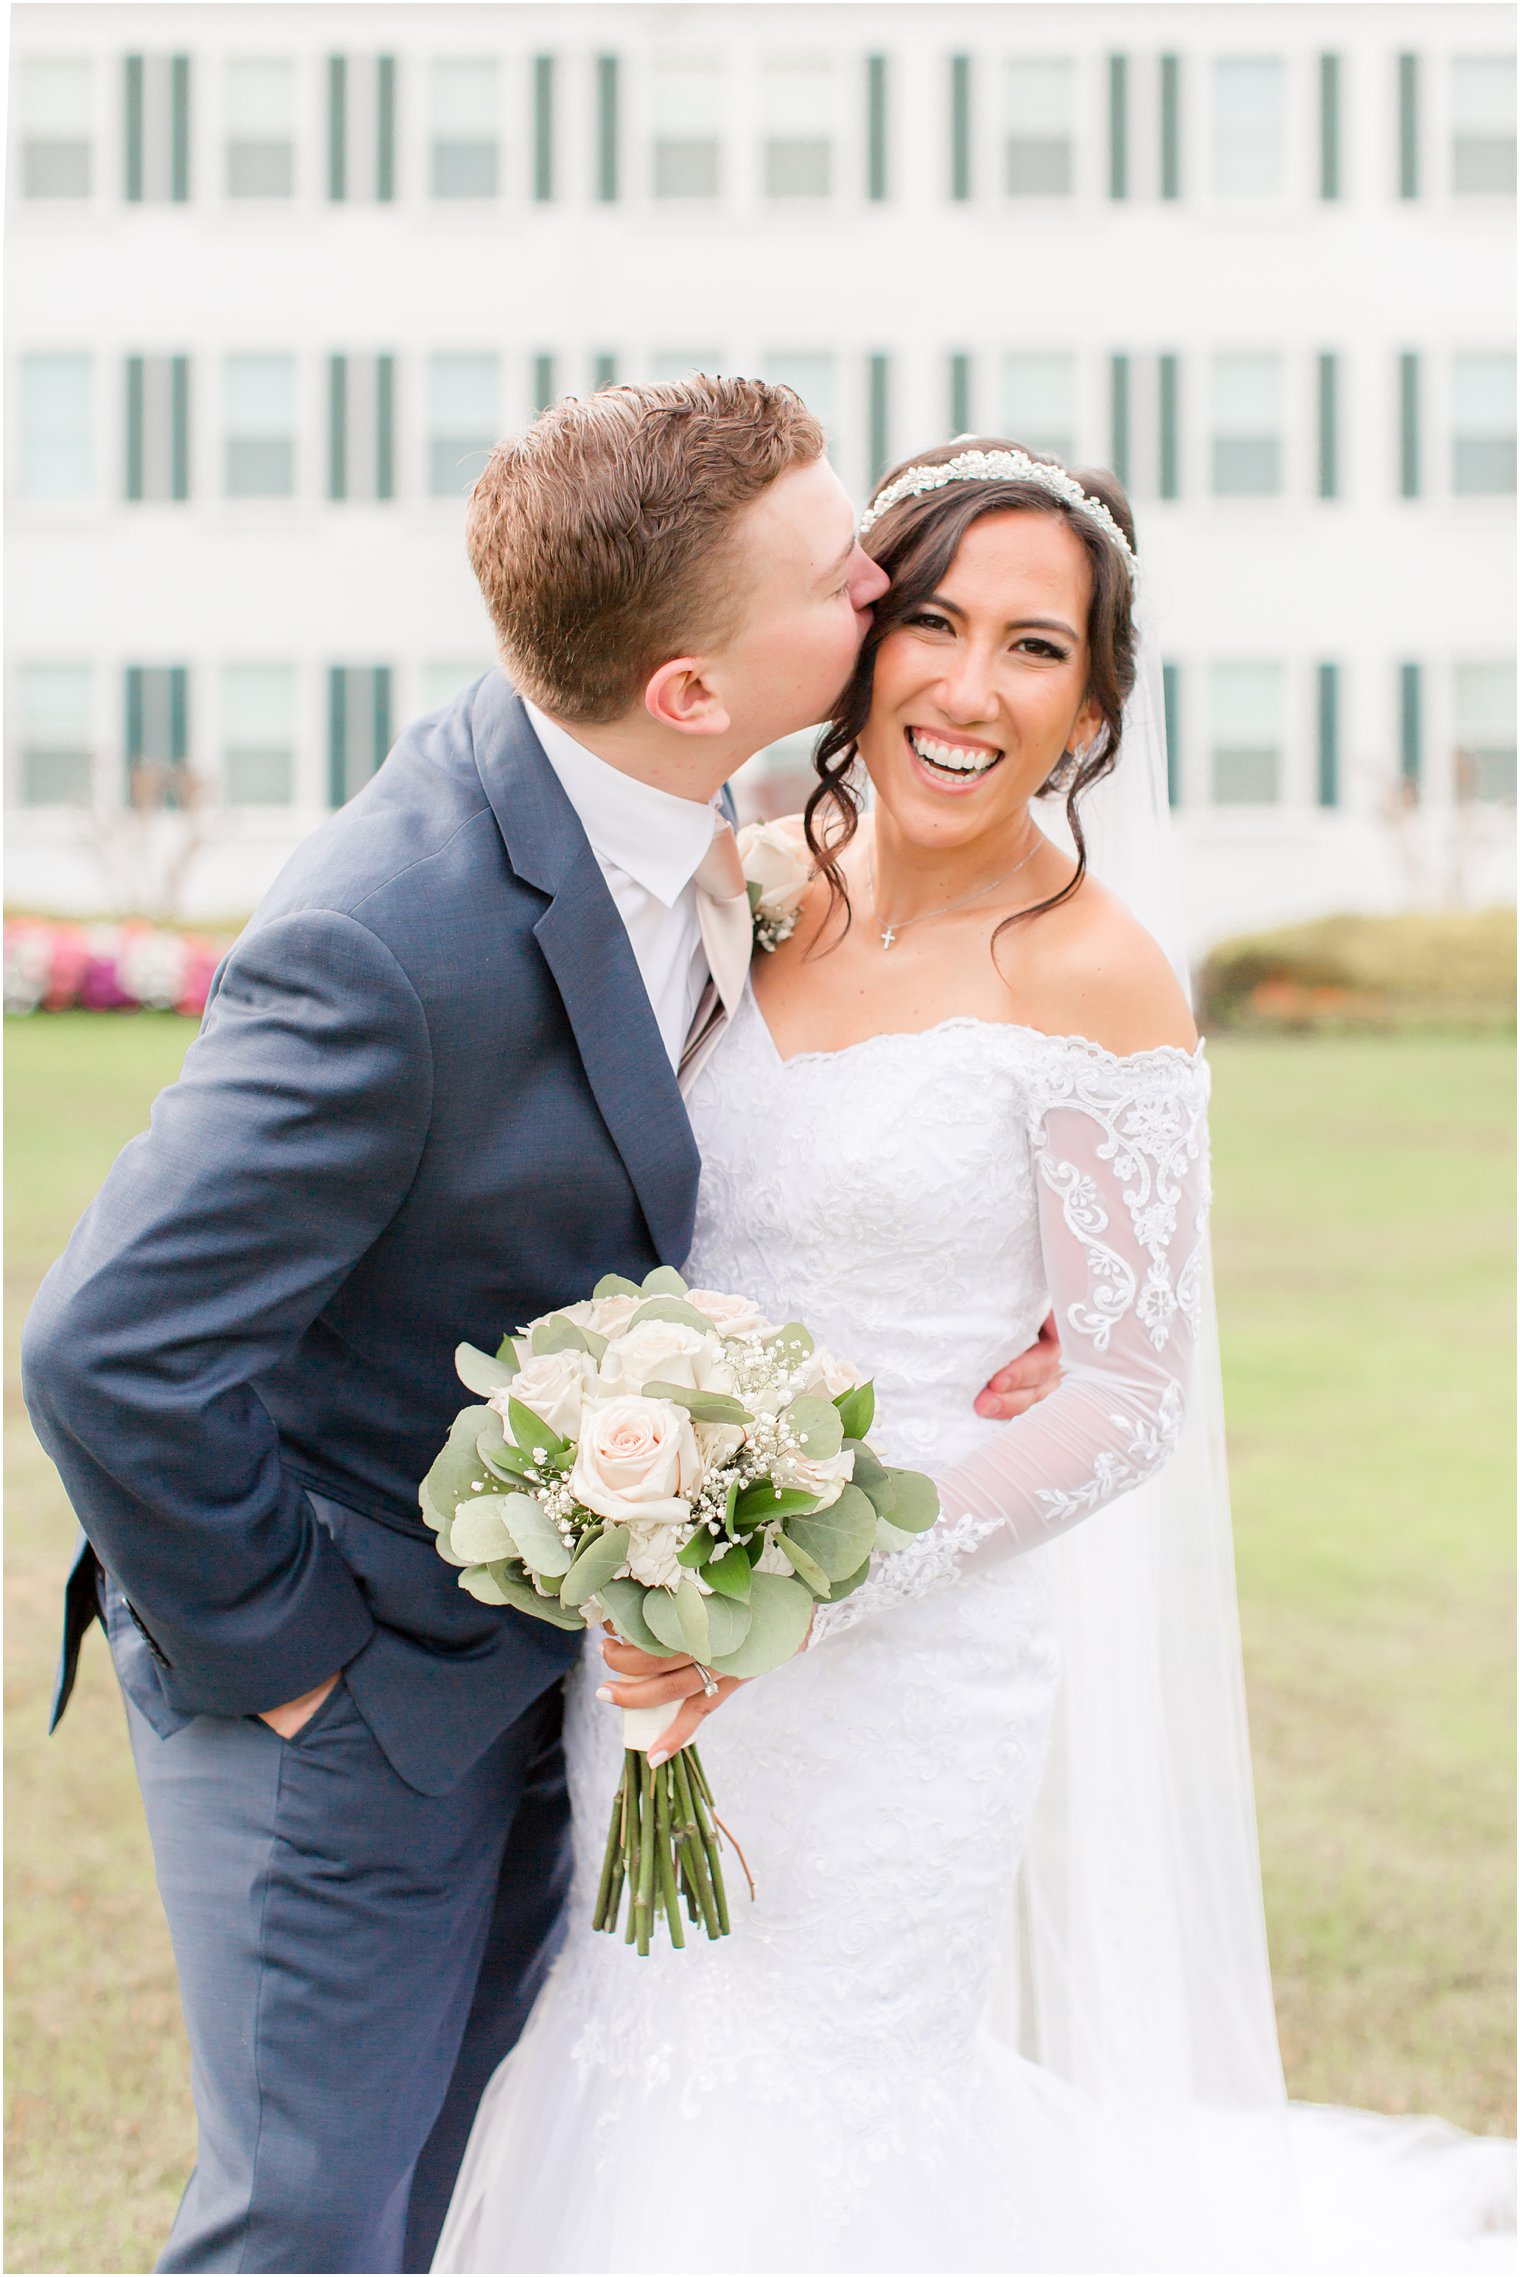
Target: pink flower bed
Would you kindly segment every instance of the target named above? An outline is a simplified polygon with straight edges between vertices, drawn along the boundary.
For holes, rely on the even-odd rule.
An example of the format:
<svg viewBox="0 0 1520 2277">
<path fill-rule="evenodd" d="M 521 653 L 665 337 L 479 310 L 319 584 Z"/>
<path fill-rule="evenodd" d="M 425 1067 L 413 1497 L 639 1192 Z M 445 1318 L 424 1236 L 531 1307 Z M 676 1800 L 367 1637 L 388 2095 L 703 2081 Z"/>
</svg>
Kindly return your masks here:
<svg viewBox="0 0 1520 2277">
<path fill-rule="evenodd" d="M 156 927 L 142 921 L 91 924 L 25 917 L 4 921 L 4 1010 L 9 1014 L 77 1009 L 101 1011 L 164 1010 L 198 1017 L 203 1012 L 210 983 L 224 946 L 204 937 Z"/>
</svg>

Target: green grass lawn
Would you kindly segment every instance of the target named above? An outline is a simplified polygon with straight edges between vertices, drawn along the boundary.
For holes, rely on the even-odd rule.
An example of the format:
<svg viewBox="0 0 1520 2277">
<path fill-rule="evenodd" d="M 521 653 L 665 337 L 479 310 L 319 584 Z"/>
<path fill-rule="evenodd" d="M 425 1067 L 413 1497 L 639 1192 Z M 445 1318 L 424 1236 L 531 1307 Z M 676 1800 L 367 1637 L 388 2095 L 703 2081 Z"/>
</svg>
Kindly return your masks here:
<svg viewBox="0 0 1520 2277">
<path fill-rule="evenodd" d="M 1513 1046 L 1492 1037 L 1227 1041 L 1215 1048 L 1216 1232 L 1241 1583 L 1270 1927 L 1289 2082 L 1295 2093 L 1395 2110 L 1432 2109 L 1473 2128 L 1512 2131 L 1512 1430 L 1511 1198 Z M 191 2119 L 172 1973 L 113 1681 L 99 1636 L 88 1640 L 76 1703 L 56 1739 L 42 1739 L 70 1521 L 57 1481 L 28 1433 L 15 1390 L 15 1339 L 33 1287 L 112 1157 L 175 1070 L 192 1029 L 171 1018 L 66 1016 L 7 1023 L 7 1265 L 9 2106 L 7 2269 L 61 2271 L 147 2269 L 158 2251 L 191 2153 Z"/>
</svg>

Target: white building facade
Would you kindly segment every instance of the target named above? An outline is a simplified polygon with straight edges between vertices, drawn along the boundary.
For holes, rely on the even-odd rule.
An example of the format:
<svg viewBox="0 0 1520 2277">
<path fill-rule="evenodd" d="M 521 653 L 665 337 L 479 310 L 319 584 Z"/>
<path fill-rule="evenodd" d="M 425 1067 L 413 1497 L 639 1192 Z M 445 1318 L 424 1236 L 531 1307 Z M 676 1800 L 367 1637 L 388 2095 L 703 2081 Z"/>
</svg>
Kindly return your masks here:
<svg viewBox="0 0 1520 2277">
<path fill-rule="evenodd" d="M 1167 676 L 1173 780 L 1195 942 L 1323 911 L 1512 898 L 1514 807 L 1514 14 L 1493 5 L 690 5 L 360 5 L 18 6 L 12 11 L 6 449 L 9 489 L 6 793 L 10 903 L 83 912 L 144 897 L 122 853 L 133 811 L 180 799 L 185 911 L 245 914 L 295 843 L 372 773 L 397 730 L 491 663 L 490 632 L 462 551 L 463 500 L 491 442 L 559 394 L 699 367 L 788 379 L 821 414 L 853 492 L 906 452 L 973 428 L 1116 469 L 1130 487 Z"/>
</svg>

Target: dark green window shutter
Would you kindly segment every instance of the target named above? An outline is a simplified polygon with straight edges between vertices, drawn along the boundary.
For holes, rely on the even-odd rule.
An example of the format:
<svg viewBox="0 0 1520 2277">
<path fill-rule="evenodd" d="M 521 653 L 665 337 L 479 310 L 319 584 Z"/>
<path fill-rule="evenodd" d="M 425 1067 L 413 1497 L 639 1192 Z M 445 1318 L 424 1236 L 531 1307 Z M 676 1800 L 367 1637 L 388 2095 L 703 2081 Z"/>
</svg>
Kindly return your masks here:
<svg viewBox="0 0 1520 2277">
<path fill-rule="evenodd" d="M 171 495 L 176 501 L 187 500 L 190 494 L 190 410 L 189 359 L 183 355 L 170 358 L 171 456 Z"/>
<path fill-rule="evenodd" d="M 348 359 L 341 354 L 329 358 L 328 417 L 328 497 L 334 500 L 342 500 L 348 496 L 347 398 L 348 384 Z"/>
<path fill-rule="evenodd" d="M 1422 773 L 1422 678 L 1420 664 L 1405 662 L 1399 668 L 1400 774 L 1408 793 L 1416 799 L 1419 795 Z"/>
<path fill-rule="evenodd" d="M 1320 353 L 1317 364 L 1318 495 L 1325 500 L 1339 497 L 1338 433 L 1339 421 L 1339 358 L 1333 353 Z"/>
<path fill-rule="evenodd" d="M 1175 808 L 1181 805 L 1181 768 L 1180 667 L 1174 663 L 1163 663 L 1162 670 L 1168 801 L 1171 807 Z"/>
<path fill-rule="evenodd" d="M 1123 485 L 1128 485 L 1130 478 L 1130 447 L 1131 375 L 1129 355 L 1115 354 L 1110 357 L 1110 466 Z"/>
<path fill-rule="evenodd" d="M 1406 352 L 1399 355 L 1399 386 L 1400 495 L 1408 500 L 1421 495 L 1420 360 L 1418 353 Z"/>
<path fill-rule="evenodd" d="M 187 202 L 189 198 L 190 174 L 190 59 L 184 55 L 170 58 L 171 124 L 171 201 Z"/>
<path fill-rule="evenodd" d="M 1160 194 L 1163 201 L 1177 201 L 1181 195 L 1181 60 L 1176 54 L 1163 54 L 1160 60 Z"/>
<path fill-rule="evenodd" d="M 391 695 L 392 675 L 390 666 L 379 666 L 373 670 L 372 707 L 373 743 L 372 771 L 378 771 L 389 751 L 391 740 Z"/>
<path fill-rule="evenodd" d="M 168 756 L 173 763 L 183 765 L 187 759 L 189 750 L 188 695 L 188 672 L 186 667 L 171 667 L 168 674 L 170 748 Z"/>
<path fill-rule="evenodd" d="M 950 58 L 950 198 L 958 202 L 969 201 L 972 195 L 972 164 L 971 59 L 962 54 Z"/>
<path fill-rule="evenodd" d="M 143 668 L 128 666 L 125 671 L 124 753 L 127 795 L 130 800 L 134 769 L 142 752 L 143 738 Z"/>
<path fill-rule="evenodd" d="M 375 381 L 376 461 L 375 478 L 377 499 L 388 500 L 395 497 L 395 356 L 387 354 L 375 358 Z"/>
<path fill-rule="evenodd" d="M 1158 360 L 1158 492 L 1163 501 L 1180 498 L 1180 397 L 1179 358 L 1174 354 L 1162 354 Z"/>
<path fill-rule="evenodd" d="M 376 78 L 376 173 L 375 194 L 377 202 L 393 202 L 395 198 L 396 156 L 396 64 L 394 56 L 381 56 L 377 59 Z"/>
<path fill-rule="evenodd" d="M 597 172 L 597 199 L 604 203 L 616 203 L 620 194 L 620 173 L 619 60 L 616 56 L 602 55 L 596 58 Z"/>
<path fill-rule="evenodd" d="M 593 364 L 593 388 L 599 389 L 616 384 L 617 378 L 617 361 L 615 356 L 607 351 L 596 355 Z"/>
<path fill-rule="evenodd" d="M 889 359 L 885 353 L 872 353 L 868 363 L 868 428 L 869 478 L 874 486 L 890 463 L 890 386 Z"/>
<path fill-rule="evenodd" d="M 533 60 L 533 194 L 535 202 L 551 202 L 554 196 L 555 178 L 555 58 L 547 55 L 538 55 Z"/>
<path fill-rule="evenodd" d="M 552 354 L 540 353 L 533 358 L 533 397 L 535 416 L 548 408 L 558 399 L 557 360 Z"/>
<path fill-rule="evenodd" d="M 328 195 L 331 202 L 343 202 L 347 195 L 347 62 L 341 55 L 328 58 Z"/>
<path fill-rule="evenodd" d="M 948 360 L 948 429 L 952 438 L 972 431 L 972 358 L 967 352 L 952 352 Z"/>
<path fill-rule="evenodd" d="M 1341 88 L 1339 55 L 1326 53 L 1319 58 L 1320 198 L 1324 201 L 1338 200 L 1341 195 Z"/>
<path fill-rule="evenodd" d="M 1321 663 L 1317 669 L 1317 727 L 1318 803 L 1322 808 L 1335 808 L 1339 802 L 1339 667 L 1332 663 Z"/>
<path fill-rule="evenodd" d="M 1413 54 L 1405 53 L 1398 56 L 1398 189 L 1401 200 L 1413 200 L 1419 196 L 1420 183 L 1419 148 L 1419 58 Z"/>
<path fill-rule="evenodd" d="M 882 202 L 888 198 L 888 123 L 887 112 L 888 64 L 885 55 L 871 55 L 866 58 L 866 100 L 867 122 L 866 147 L 867 198 L 873 202 Z"/>
<path fill-rule="evenodd" d="M 329 803 L 335 810 L 345 803 L 348 793 L 348 771 L 347 670 L 342 667 L 331 667 L 329 673 Z"/>
<path fill-rule="evenodd" d="M 1108 109 L 1109 143 L 1108 193 L 1111 200 L 1122 201 L 1129 197 L 1128 127 L 1128 80 L 1127 57 L 1117 53 L 1108 58 Z"/>
<path fill-rule="evenodd" d="M 125 495 L 128 501 L 140 501 L 144 494 L 144 358 L 132 355 L 125 362 L 126 397 L 125 408 L 126 433 L 125 468 Z"/>
<path fill-rule="evenodd" d="M 144 58 L 139 55 L 127 55 L 124 64 L 124 195 L 127 202 L 143 202 L 143 102 Z"/>
</svg>

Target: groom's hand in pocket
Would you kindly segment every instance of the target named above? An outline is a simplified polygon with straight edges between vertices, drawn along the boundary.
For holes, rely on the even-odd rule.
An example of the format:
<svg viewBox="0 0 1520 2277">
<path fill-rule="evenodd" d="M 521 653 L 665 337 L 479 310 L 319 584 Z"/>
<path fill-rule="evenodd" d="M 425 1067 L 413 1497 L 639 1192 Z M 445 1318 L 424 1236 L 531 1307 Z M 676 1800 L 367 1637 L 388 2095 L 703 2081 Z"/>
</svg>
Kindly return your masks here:
<svg viewBox="0 0 1520 2277">
<path fill-rule="evenodd" d="M 716 1691 L 706 1691 L 703 1674 L 691 1658 L 677 1659 L 652 1655 L 632 1647 L 610 1630 L 601 1649 L 614 1680 L 600 1688 L 597 1696 L 622 1708 L 652 1708 L 680 1702 L 680 1711 L 650 1751 L 651 1765 L 668 1757 L 692 1741 L 705 1717 L 724 1703 L 746 1680 L 731 1676 L 715 1677 Z"/>
<path fill-rule="evenodd" d="M 1061 1354 L 1053 1312 L 1043 1321 L 1037 1341 L 994 1375 L 978 1394 L 974 1403 L 976 1413 L 986 1419 L 1008 1421 L 1025 1413 L 1055 1389 L 1060 1380 Z"/>
<path fill-rule="evenodd" d="M 260 1716 L 282 1739 L 291 1740 L 316 1713 L 335 1687 L 340 1672 L 335 1672 L 332 1676 L 305 1694 L 276 1708 L 260 1712 Z"/>
</svg>

